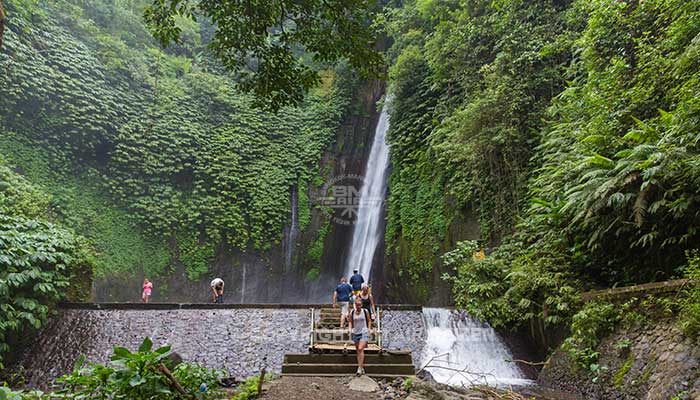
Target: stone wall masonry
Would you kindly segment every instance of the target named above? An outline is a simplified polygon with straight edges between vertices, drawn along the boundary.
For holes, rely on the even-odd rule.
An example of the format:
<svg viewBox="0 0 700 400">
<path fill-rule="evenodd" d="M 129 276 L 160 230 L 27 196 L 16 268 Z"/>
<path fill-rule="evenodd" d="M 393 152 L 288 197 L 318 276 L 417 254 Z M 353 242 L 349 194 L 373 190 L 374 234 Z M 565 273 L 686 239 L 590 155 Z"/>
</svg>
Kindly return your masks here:
<svg viewBox="0 0 700 400">
<path fill-rule="evenodd" d="M 602 341 L 597 350 L 600 354 L 599 363 L 603 371 L 597 381 L 593 383 L 592 376 L 574 363 L 565 352 L 559 350 L 552 355 L 548 364 L 541 372 L 538 381 L 545 386 L 581 394 L 587 399 L 614 399 L 637 400 L 684 399 L 700 399 L 700 343 L 696 340 L 684 337 L 672 321 L 661 321 L 649 326 L 640 326 L 629 328 L 621 327 Z M 629 343 L 629 347 L 618 345 L 621 343 Z"/>
<path fill-rule="evenodd" d="M 427 332 L 422 311 L 398 310 L 382 310 L 382 346 L 390 350 L 407 349 L 412 350 L 413 362 L 416 368 L 420 368 L 423 356 L 423 351 L 427 336 Z"/>
<path fill-rule="evenodd" d="M 310 308 L 275 308 L 267 306 L 260 308 L 229 307 L 207 308 L 179 307 L 124 309 L 117 307 L 63 307 L 39 334 L 31 348 L 25 349 L 19 362 L 30 387 L 46 387 L 53 379 L 71 371 L 75 361 L 81 354 L 86 355 L 88 361 L 104 364 L 108 363 L 114 346 L 122 346 L 135 351 L 146 336 L 151 338 L 155 346 L 170 345 L 185 361 L 196 362 L 209 368 L 226 370 L 233 377 L 243 379 L 257 374 L 264 365 L 270 373 L 280 373 L 285 353 L 304 353 L 308 351 L 310 327 Z M 383 345 L 388 349 L 409 349 L 414 351 L 414 363 L 418 364 L 425 338 L 425 330 L 421 310 L 414 308 L 383 309 Z"/>
</svg>

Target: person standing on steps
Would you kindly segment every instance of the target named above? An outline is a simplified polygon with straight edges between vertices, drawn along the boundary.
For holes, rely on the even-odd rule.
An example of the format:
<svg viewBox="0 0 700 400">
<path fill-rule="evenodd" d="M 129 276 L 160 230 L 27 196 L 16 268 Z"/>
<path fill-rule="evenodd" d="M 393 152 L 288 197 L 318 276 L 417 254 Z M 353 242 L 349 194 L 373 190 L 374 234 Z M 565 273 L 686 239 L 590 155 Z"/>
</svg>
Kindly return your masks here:
<svg viewBox="0 0 700 400">
<path fill-rule="evenodd" d="M 362 284 L 362 288 L 360 293 L 358 297 L 362 300 L 362 307 L 368 311 L 371 319 L 373 322 L 375 319 L 375 311 L 374 313 L 375 308 L 372 294 L 371 293 L 367 284 Z"/>
<path fill-rule="evenodd" d="M 347 279 L 343 276 L 340 280 L 340 284 L 336 286 L 335 290 L 333 294 L 333 308 L 337 308 L 337 303 L 339 303 L 341 309 L 340 324 L 340 329 L 344 328 L 347 317 L 349 312 L 349 308 L 350 296 L 352 292 L 352 287 L 347 283 Z"/>
<path fill-rule="evenodd" d="M 152 282 L 151 282 L 146 278 L 144 278 L 143 284 L 142 289 L 143 287 L 142 296 L 142 302 L 147 303 L 149 303 L 152 290 L 153 286 Z"/>
<path fill-rule="evenodd" d="M 368 311 L 362 308 L 362 301 L 359 296 L 356 296 L 354 304 L 354 308 L 348 320 L 351 333 L 352 340 L 355 344 L 356 348 L 358 367 L 356 374 L 358 376 L 365 374 L 364 367 L 364 351 L 367 346 L 369 339 L 369 335 L 372 325 L 372 324 Z"/>
<path fill-rule="evenodd" d="M 362 288 L 362 284 L 365 282 L 363 276 L 360 274 L 358 269 L 354 269 L 353 271 L 353 275 L 351 277 L 349 282 L 352 287 L 353 291 L 353 295 L 356 296 L 360 293 Z"/>
<path fill-rule="evenodd" d="M 222 279 L 218 277 L 211 281 L 211 286 L 213 302 L 216 303 L 221 304 L 223 303 L 224 283 Z"/>
</svg>

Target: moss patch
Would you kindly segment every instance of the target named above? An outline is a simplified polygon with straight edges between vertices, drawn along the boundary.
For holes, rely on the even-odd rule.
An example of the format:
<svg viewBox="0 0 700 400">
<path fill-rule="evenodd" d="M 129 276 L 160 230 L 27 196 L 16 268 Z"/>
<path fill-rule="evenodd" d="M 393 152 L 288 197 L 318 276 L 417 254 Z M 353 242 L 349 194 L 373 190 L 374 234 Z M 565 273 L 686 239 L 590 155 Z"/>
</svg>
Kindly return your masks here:
<svg viewBox="0 0 700 400">
<path fill-rule="evenodd" d="M 634 353 L 630 353 L 628 357 L 619 370 L 615 373 L 614 378 L 615 387 L 620 390 L 623 380 L 630 370 L 634 361 L 635 357 L 634 358 Z"/>
</svg>

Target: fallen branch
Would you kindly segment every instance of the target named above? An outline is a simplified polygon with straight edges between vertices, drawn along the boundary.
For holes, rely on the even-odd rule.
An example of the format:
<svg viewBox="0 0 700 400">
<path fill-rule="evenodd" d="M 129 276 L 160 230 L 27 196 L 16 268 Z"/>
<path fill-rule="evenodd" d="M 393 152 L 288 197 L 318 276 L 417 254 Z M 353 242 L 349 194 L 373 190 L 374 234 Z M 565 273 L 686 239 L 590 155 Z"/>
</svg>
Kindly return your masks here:
<svg viewBox="0 0 700 400">
<path fill-rule="evenodd" d="M 186 391 L 172 374 L 170 370 L 162 363 L 160 363 L 159 366 L 160 371 L 163 372 L 170 381 L 173 387 L 180 393 L 186 397 L 194 399 L 194 396 L 190 394 Z"/>
<path fill-rule="evenodd" d="M 549 360 L 542 362 L 531 362 L 526 360 L 514 359 L 512 360 L 504 360 L 507 362 L 520 363 L 532 366 L 547 366 L 549 362 Z"/>
<path fill-rule="evenodd" d="M 430 364 L 433 361 L 437 358 L 447 356 L 445 355 L 449 355 L 449 353 L 445 353 L 443 354 L 437 355 L 431 358 L 416 374 L 417 375 L 424 371 L 427 367 L 431 367 Z"/>
</svg>

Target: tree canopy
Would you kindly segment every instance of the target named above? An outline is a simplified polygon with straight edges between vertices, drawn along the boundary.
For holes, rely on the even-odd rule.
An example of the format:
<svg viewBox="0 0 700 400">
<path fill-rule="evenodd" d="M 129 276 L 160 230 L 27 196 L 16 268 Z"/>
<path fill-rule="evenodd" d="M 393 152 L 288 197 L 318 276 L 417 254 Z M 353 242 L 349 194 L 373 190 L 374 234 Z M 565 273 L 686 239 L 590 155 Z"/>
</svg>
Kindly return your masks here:
<svg viewBox="0 0 700 400">
<path fill-rule="evenodd" d="M 180 40 L 182 30 L 178 21 L 182 18 L 193 19 L 208 18 L 215 27 L 209 46 L 218 59 L 230 70 L 236 73 L 240 87 L 256 95 L 256 105 L 278 110 L 281 106 L 299 104 L 307 90 L 319 83 L 319 75 L 309 62 L 332 63 L 346 58 L 350 65 L 366 76 L 379 74 L 382 63 L 382 56 L 375 48 L 375 37 L 370 25 L 375 8 L 373 0 L 258 0 L 250 1 L 228 0 L 154 0 L 152 5 L 146 8 L 144 14 L 148 27 L 154 36 L 164 47 Z"/>
</svg>

